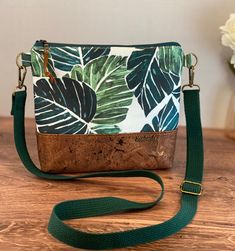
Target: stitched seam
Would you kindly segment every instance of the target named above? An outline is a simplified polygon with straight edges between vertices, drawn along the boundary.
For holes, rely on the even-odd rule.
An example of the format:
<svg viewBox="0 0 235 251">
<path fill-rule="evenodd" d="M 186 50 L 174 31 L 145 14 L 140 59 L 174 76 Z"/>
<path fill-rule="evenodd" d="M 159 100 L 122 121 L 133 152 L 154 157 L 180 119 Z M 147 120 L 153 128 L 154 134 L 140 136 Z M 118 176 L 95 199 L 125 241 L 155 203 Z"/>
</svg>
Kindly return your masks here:
<svg viewBox="0 0 235 251">
<path fill-rule="evenodd" d="M 107 137 L 111 138 L 122 137 L 128 137 L 130 138 L 134 136 L 149 135 L 155 135 L 160 137 L 161 136 L 176 135 L 177 131 L 177 128 L 176 130 L 160 132 L 148 132 L 130 133 L 111 134 L 72 134 L 50 134 L 38 133 L 37 131 L 37 136 L 43 138 L 41 137 L 57 138 L 61 137 L 68 138 L 73 138 L 77 137 L 77 138 L 81 137 L 82 138 L 86 137 L 95 138 Z"/>
</svg>

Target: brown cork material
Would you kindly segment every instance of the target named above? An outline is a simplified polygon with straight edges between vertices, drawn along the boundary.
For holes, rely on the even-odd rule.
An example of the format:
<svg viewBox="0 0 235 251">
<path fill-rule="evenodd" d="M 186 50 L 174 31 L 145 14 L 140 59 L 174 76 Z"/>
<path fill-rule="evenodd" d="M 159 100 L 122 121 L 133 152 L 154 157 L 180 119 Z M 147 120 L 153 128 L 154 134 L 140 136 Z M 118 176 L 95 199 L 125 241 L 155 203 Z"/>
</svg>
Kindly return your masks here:
<svg viewBox="0 0 235 251">
<path fill-rule="evenodd" d="M 37 133 L 37 138 L 39 157 L 42 171 L 56 173 L 67 173 L 84 172 L 99 171 L 116 170 L 139 169 L 163 169 L 172 167 L 175 148 L 177 130 L 173 131 L 165 132 L 150 132 L 132 133 L 96 135 L 92 134 L 86 135 L 76 134 L 78 135 L 58 134 L 45 134 Z"/>
</svg>

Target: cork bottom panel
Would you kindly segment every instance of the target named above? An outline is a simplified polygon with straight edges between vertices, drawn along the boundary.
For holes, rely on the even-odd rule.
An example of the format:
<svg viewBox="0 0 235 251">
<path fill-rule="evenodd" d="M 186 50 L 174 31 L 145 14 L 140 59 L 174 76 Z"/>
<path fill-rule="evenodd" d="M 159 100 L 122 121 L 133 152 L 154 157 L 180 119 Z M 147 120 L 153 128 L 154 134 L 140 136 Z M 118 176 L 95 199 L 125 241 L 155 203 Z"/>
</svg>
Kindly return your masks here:
<svg viewBox="0 0 235 251">
<path fill-rule="evenodd" d="M 132 133 L 97 135 L 89 135 L 45 134 L 37 133 L 37 138 L 39 157 L 41 168 L 44 172 L 57 173 L 69 173 L 116 170 L 141 169 L 164 169 L 172 167 L 175 148 L 177 130 L 173 131 L 165 132 L 150 132 Z"/>
</svg>

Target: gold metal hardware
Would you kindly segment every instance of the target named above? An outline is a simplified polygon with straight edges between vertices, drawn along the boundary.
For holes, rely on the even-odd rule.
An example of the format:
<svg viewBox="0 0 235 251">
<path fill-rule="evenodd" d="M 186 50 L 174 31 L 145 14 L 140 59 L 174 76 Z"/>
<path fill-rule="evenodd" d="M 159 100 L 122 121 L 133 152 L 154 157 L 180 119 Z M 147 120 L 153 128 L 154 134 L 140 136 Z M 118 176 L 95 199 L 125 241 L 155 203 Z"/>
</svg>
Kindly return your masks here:
<svg viewBox="0 0 235 251">
<path fill-rule="evenodd" d="M 190 54 L 189 52 L 190 55 L 194 57 L 195 61 L 195 63 L 191 65 L 191 66 L 195 67 L 198 63 L 198 57 L 195 55 L 197 54 L 195 54 L 191 52 Z"/>
<path fill-rule="evenodd" d="M 202 193 L 202 189 L 203 191 L 201 183 L 189 181 L 187 180 L 185 180 L 181 183 L 180 188 L 181 192 L 184 193 L 194 195 L 200 196 Z M 183 189 L 183 185 L 186 183 L 196 185 L 200 187 L 200 191 L 198 192 L 194 192 L 188 191 Z"/>
<path fill-rule="evenodd" d="M 191 66 L 189 69 L 189 86 L 192 87 L 193 87 L 194 83 L 195 71 L 194 73 L 195 69 L 194 66 Z"/>
<path fill-rule="evenodd" d="M 188 68 L 189 70 L 189 84 L 184 85 L 182 86 L 182 90 L 184 91 L 186 87 L 193 88 L 195 87 L 198 88 L 199 91 L 200 89 L 199 85 L 195 84 L 194 85 L 195 71 L 195 66 L 196 66 L 198 62 L 198 58 L 197 57 L 194 53 L 190 53 L 191 57 L 194 57 L 195 61 L 193 65 L 192 63 Z"/>
<path fill-rule="evenodd" d="M 22 89 L 24 87 L 26 90 L 26 85 L 25 87 L 24 83 L 27 72 L 27 70 L 25 66 L 21 65 L 19 61 L 21 56 L 22 56 L 23 53 L 22 52 L 18 54 L 16 58 L 16 64 L 18 68 L 18 84 L 16 88 L 17 89 Z"/>
<path fill-rule="evenodd" d="M 19 61 L 21 56 L 23 55 L 23 52 L 19 53 L 16 57 L 16 64 L 18 68 L 22 67 L 22 66 Z"/>
</svg>

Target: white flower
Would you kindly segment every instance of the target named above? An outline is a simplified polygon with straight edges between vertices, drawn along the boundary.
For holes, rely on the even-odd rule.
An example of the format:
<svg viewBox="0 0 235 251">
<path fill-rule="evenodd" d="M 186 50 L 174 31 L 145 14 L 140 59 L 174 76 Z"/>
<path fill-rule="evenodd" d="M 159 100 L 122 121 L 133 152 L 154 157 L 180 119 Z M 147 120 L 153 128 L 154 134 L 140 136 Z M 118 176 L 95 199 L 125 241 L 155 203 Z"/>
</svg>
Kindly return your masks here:
<svg viewBox="0 0 235 251">
<path fill-rule="evenodd" d="M 231 14 L 229 19 L 227 21 L 224 26 L 220 27 L 221 30 L 223 35 L 222 38 L 222 45 L 230 47 L 235 53 L 235 13 L 233 14 Z M 232 60 L 231 58 L 231 63 L 235 64 L 235 58 L 234 54 Z"/>
</svg>

